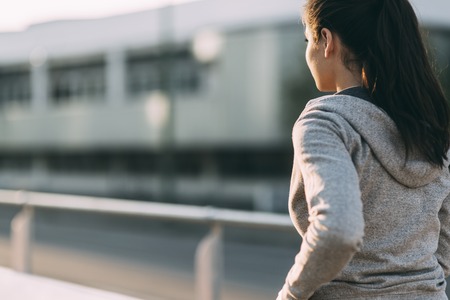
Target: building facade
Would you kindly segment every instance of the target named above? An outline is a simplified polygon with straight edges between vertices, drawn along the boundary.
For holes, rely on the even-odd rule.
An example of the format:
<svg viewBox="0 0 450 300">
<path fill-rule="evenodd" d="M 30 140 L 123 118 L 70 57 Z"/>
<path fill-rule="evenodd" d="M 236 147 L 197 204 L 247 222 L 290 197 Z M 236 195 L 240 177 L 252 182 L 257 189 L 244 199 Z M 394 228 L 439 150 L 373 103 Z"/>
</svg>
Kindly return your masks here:
<svg viewBox="0 0 450 300">
<path fill-rule="evenodd" d="M 20 33 L 0 33 L 0 188 L 19 189 L 198 204 L 273 211 L 285 211 L 292 158 L 290 136 L 293 123 L 307 101 L 318 94 L 303 58 L 305 47 L 300 15 L 302 2 L 289 0 L 245 1 L 206 0 L 96 20 L 59 21 L 35 25 Z M 429 37 L 444 86 L 449 86 L 450 34 L 450 21 L 440 15 L 444 9 L 421 7 L 420 1 L 415 1 L 422 24 Z M 450 8 L 446 2 L 438 4 Z"/>
</svg>

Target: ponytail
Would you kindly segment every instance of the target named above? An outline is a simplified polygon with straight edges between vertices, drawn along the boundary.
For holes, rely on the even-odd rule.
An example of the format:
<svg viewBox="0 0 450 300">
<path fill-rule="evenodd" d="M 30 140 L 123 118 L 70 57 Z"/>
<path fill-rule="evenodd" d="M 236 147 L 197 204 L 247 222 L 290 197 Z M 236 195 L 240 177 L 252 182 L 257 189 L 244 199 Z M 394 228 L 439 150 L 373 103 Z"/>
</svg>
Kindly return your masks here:
<svg viewBox="0 0 450 300">
<path fill-rule="evenodd" d="M 364 84 L 371 94 L 373 103 L 384 110 L 395 122 L 405 144 L 408 153 L 417 152 L 423 155 L 430 163 L 443 167 L 450 144 L 449 117 L 450 111 L 442 89 L 434 74 L 427 57 L 426 50 L 420 34 L 418 21 L 413 9 L 408 0 L 340 0 L 309 0 L 306 6 L 305 15 L 306 21 L 314 31 L 319 32 L 321 28 L 326 27 L 338 34 L 344 44 L 350 53 L 344 57 L 344 62 L 348 68 L 356 66 L 361 70 Z"/>
<path fill-rule="evenodd" d="M 387 112 L 396 124 L 402 136 L 408 151 L 417 149 L 432 163 L 442 166 L 443 160 L 447 158 L 447 151 L 449 147 L 449 115 L 448 106 L 444 95 L 427 59 L 425 47 L 420 36 L 418 22 L 412 7 L 407 0 L 381 0 L 381 7 L 377 24 L 375 37 L 368 47 L 368 53 L 363 69 L 367 86 L 372 94 L 373 102 Z"/>
</svg>

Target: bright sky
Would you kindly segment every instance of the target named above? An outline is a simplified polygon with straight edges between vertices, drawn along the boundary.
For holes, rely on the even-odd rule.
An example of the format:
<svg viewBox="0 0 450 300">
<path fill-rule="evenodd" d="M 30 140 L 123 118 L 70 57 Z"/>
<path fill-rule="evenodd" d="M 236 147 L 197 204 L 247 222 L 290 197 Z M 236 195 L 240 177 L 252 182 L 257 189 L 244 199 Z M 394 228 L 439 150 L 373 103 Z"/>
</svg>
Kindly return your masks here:
<svg viewBox="0 0 450 300">
<path fill-rule="evenodd" d="M 5 2 L 0 11 L 0 32 L 11 31 L 18 31 L 26 29 L 29 25 L 54 20 L 69 19 L 92 18 L 103 17 L 148 9 L 172 3 L 188 2 L 194 0 L 12 0 Z"/>
</svg>

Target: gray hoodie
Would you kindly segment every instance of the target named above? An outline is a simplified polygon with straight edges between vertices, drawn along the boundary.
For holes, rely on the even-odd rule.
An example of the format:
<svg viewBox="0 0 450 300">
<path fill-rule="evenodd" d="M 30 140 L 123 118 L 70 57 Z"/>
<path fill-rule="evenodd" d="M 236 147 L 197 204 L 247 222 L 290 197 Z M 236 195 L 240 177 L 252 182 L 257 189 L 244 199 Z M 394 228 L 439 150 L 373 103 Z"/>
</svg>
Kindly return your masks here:
<svg viewBox="0 0 450 300">
<path fill-rule="evenodd" d="M 334 95 L 315 99 L 309 102 L 293 128 L 294 161 L 289 201 L 290 214 L 296 228 L 303 238 L 301 248 L 278 296 L 278 300 L 291 299 L 311 299 L 318 300 L 341 299 L 395 299 L 424 300 L 447 299 L 445 292 L 445 279 L 450 273 L 450 177 L 447 160 L 443 169 L 433 166 L 414 152 L 406 158 L 404 145 L 393 121 L 386 113 L 368 101 L 348 95 Z"/>
</svg>

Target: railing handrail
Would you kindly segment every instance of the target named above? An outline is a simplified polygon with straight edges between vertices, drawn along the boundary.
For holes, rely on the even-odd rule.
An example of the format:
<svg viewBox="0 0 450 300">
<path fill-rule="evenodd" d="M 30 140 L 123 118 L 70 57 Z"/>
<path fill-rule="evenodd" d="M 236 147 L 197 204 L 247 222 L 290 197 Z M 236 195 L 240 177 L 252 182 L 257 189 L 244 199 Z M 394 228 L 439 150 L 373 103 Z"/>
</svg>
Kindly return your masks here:
<svg viewBox="0 0 450 300">
<path fill-rule="evenodd" d="M 289 217 L 285 214 L 280 214 L 261 212 L 252 212 L 219 208 L 177 204 L 160 203 L 106 198 L 22 191 L 0 190 L 0 205 L 9 205 L 18 206 L 22 208 L 18 214 L 14 217 L 11 225 L 12 255 L 14 269 L 21 272 L 31 272 L 31 254 L 33 230 L 33 217 L 35 208 L 42 208 L 60 210 L 119 215 L 185 222 L 203 223 L 211 228 L 210 232 L 198 245 L 195 258 L 196 264 L 196 299 L 203 300 L 220 300 L 220 284 L 222 276 L 222 226 L 234 226 L 284 230 L 293 230 L 293 226 Z"/>
<path fill-rule="evenodd" d="M 236 210 L 220 208 L 208 206 L 200 206 L 150 202 L 84 196 L 21 191 L 0 190 L 0 204 L 8 205 L 76 211 L 84 211 L 88 212 L 118 215 L 125 215 L 139 217 L 147 217 L 157 219 L 201 223 L 218 223 L 226 225 L 272 229 L 293 230 L 293 226 L 289 216 L 285 214 Z"/>
</svg>

